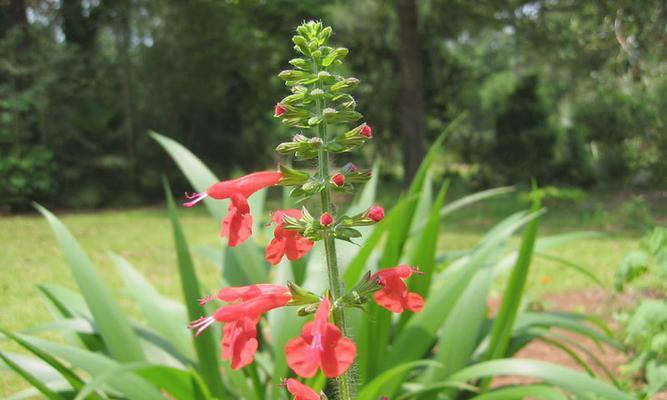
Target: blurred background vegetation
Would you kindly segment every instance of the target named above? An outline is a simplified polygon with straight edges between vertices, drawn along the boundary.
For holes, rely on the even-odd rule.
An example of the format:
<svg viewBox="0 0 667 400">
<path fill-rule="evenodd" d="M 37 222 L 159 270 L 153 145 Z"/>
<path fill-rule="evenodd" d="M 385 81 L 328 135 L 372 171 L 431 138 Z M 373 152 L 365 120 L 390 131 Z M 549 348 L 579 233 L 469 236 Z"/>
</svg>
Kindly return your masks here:
<svg viewBox="0 0 667 400">
<path fill-rule="evenodd" d="M 362 156 L 370 160 L 381 153 L 385 180 L 409 181 L 427 145 L 455 117 L 466 111 L 467 121 L 450 137 L 440 172 L 471 188 L 526 181 L 533 176 L 543 184 L 588 188 L 661 188 L 667 183 L 667 58 L 667 3 L 663 0 L 589 0 L 489 0 L 472 2 L 461 0 L 290 0 L 158 0 L 0 0 L 0 195 L 4 209 L 26 210 L 31 199 L 56 207 L 81 208 L 139 205 L 162 200 L 159 175 L 166 170 L 175 187 L 188 187 L 181 175 L 146 133 L 150 128 L 182 142 L 222 176 L 274 165 L 271 148 L 290 133 L 272 120 L 272 107 L 284 91 L 276 73 L 287 66 L 292 28 L 305 19 L 320 19 L 336 28 L 335 42 L 350 47 L 349 71 L 363 81 L 357 97 L 378 139 Z"/>
</svg>

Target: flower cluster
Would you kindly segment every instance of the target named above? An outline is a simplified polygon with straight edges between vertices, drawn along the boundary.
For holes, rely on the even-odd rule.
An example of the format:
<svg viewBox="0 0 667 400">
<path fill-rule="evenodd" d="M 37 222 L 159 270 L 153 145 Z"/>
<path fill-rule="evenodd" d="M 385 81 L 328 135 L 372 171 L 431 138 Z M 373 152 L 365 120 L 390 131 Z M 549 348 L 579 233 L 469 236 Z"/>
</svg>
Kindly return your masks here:
<svg viewBox="0 0 667 400">
<path fill-rule="evenodd" d="M 288 366 L 300 377 L 311 378 L 320 370 L 326 378 L 339 378 L 340 385 L 357 354 L 357 345 L 346 336 L 344 319 L 346 307 L 363 307 L 372 297 L 379 306 L 397 314 L 407 309 L 416 313 L 423 308 L 424 300 L 418 293 L 410 293 L 404 280 L 415 274 L 421 274 L 417 268 L 406 265 L 380 269 L 375 274 L 367 273 L 357 285 L 346 293 L 338 280 L 335 250 L 335 239 L 349 241 L 362 235 L 355 227 L 377 224 L 384 219 L 384 210 L 377 205 L 355 215 L 343 215 L 331 202 L 333 192 L 351 193 L 371 177 L 370 171 L 361 171 L 351 162 L 331 173 L 329 155 L 353 151 L 373 138 L 373 129 L 366 123 L 356 123 L 363 116 L 355 110 L 356 102 L 349 92 L 360 83 L 357 79 L 339 75 L 335 72 L 349 50 L 331 47 L 327 43 L 332 31 L 318 22 L 308 22 L 298 27 L 293 42 L 300 57 L 289 61 L 293 68 L 278 74 L 292 92 L 275 105 L 274 115 L 286 125 L 300 130 L 292 139 L 277 146 L 276 152 L 299 161 L 318 158 L 317 171 L 302 171 L 283 164 L 275 171 L 258 172 L 214 184 L 204 193 L 188 195 L 184 206 L 191 207 L 208 198 L 229 201 L 228 211 L 221 223 L 221 236 L 226 237 L 229 247 L 239 246 L 252 236 L 253 221 L 248 198 L 258 191 L 276 185 L 291 187 L 290 196 L 295 202 L 304 204 L 301 208 L 273 211 L 268 225 L 275 224 L 272 238 L 265 251 L 265 258 L 271 265 L 279 265 L 285 259 L 293 261 L 306 256 L 317 241 L 323 241 L 327 257 L 330 290 L 319 296 L 289 282 L 286 286 L 266 284 L 222 288 L 216 295 L 206 297 L 199 302 L 203 305 L 215 300 L 225 302 L 212 315 L 193 321 L 190 326 L 198 334 L 215 322 L 223 323 L 222 358 L 230 361 L 232 369 L 242 368 L 253 362 L 258 349 L 257 328 L 264 314 L 274 309 L 287 306 L 302 306 L 297 315 L 308 316 L 314 313 L 313 320 L 304 325 L 300 335 L 288 341 L 284 349 Z M 296 399 L 314 400 L 322 397 L 296 379 L 286 379 L 283 384 Z M 316 196 L 320 199 L 320 211 L 315 218 L 305 205 L 307 201 Z M 309 130 L 316 131 L 313 135 L 306 134 Z M 348 124 L 357 124 L 350 129 Z"/>
</svg>

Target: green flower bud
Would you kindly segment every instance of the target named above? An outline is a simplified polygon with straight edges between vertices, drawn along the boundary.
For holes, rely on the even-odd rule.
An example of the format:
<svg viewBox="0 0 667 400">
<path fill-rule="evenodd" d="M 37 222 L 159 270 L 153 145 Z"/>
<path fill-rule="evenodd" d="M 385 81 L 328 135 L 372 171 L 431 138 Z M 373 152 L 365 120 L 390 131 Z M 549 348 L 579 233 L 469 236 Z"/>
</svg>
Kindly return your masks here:
<svg viewBox="0 0 667 400">
<path fill-rule="evenodd" d="M 289 63 L 290 64 L 297 68 L 304 70 L 310 70 L 311 66 L 310 62 L 302 58 L 297 58 L 290 60 Z"/>
<path fill-rule="evenodd" d="M 284 70 L 277 75 L 282 79 L 286 81 L 293 81 L 304 80 L 313 78 L 312 74 L 308 72 L 297 70 Z"/>
<path fill-rule="evenodd" d="M 331 51 L 322 61 L 322 66 L 327 67 L 331 65 L 334 61 L 339 60 L 345 57 L 349 52 L 349 50 L 345 48 L 338 48 L 336 49 Z"/>
<path fill-rule="evenodd" d="M 351 90 L 357 86 L 361 82 L 357 79 L 352 77 L 350 78 L 346 78 L 335 83 L 329 89 L 333 92 L 343 91 L 347 91 Z"/>
<path fill-rule="evenodd" d="M 321 32 L 319 33 L 318 37 L 320 41 L 321 44 L 325 44 L 330 37 L 332 33 L 332 28 L 328 26 L 328 27 L 323 28 Z"/>
</svg>

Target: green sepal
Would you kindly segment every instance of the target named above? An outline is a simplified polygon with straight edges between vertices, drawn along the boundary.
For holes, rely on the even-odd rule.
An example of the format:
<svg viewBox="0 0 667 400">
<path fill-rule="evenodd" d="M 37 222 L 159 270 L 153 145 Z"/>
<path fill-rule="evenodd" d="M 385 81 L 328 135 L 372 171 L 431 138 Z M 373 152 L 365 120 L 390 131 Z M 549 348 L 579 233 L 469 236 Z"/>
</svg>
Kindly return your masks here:
<svg viewBox="0 0 667 400">
<path fill-rule="evenodd" d="M 287 305 L 294 305 L 292 306 L 315 304 L 319 304 L 320 300 L 319 296 L 307 290 L 292 282 L 288 282 L 287 285 L 290 291 L 292 298 Z"/>
<path fill-rule="evenodd" d="M 281 164 L 280 166 L 280 170 L 282 174 L 282 177 L 278 183 L 279 185 L 284 186 L 290 186 L 301 185 L 307 181 L 311 177 L 308 173 L 291 168 Z"/>
</svg>

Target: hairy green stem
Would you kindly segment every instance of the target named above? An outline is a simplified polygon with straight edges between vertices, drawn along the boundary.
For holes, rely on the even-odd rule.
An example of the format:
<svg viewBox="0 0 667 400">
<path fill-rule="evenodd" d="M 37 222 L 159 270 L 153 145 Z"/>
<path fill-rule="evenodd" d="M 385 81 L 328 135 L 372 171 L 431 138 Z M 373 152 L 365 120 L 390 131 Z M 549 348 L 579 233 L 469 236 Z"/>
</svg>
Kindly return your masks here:
<svg viewBox="0 0 667 400">
<path fill-rule="evenodd" d="M 325 248 L 329 285 L 330 291 L 334 301 L 338 300 L 344 293 L 338 267 L 335 240 L 331 235 L 329 231 L 325 229 L 323 239 Z M 320 177 L 325 181 L 325 186 L 321 193 L 321 211 L 331 213 L 332 209 L 331 195 L 328 182 L 329 176 L 329 155 L 324 145 L 319 150 L 318 156 Z M 338 390 L 338 395 L 341 400 L 353 400 L 353 382 L 350 375 L 350 369 L 345 373 L 337 378 Z M 344 336 L 347 336 L 347 330 L 345 316 L 344 307 L 335 307 L 333 313 L 333 318 L 334 322 L 341 330 Z M 318 135 L 326 144 L 328 138 L 326 122 L 322 121 L 319 126 L 318 131 Z M 323 101 L 317 100 L 317 112 L 321 115 L 324 108 Z"/>
</svg>

